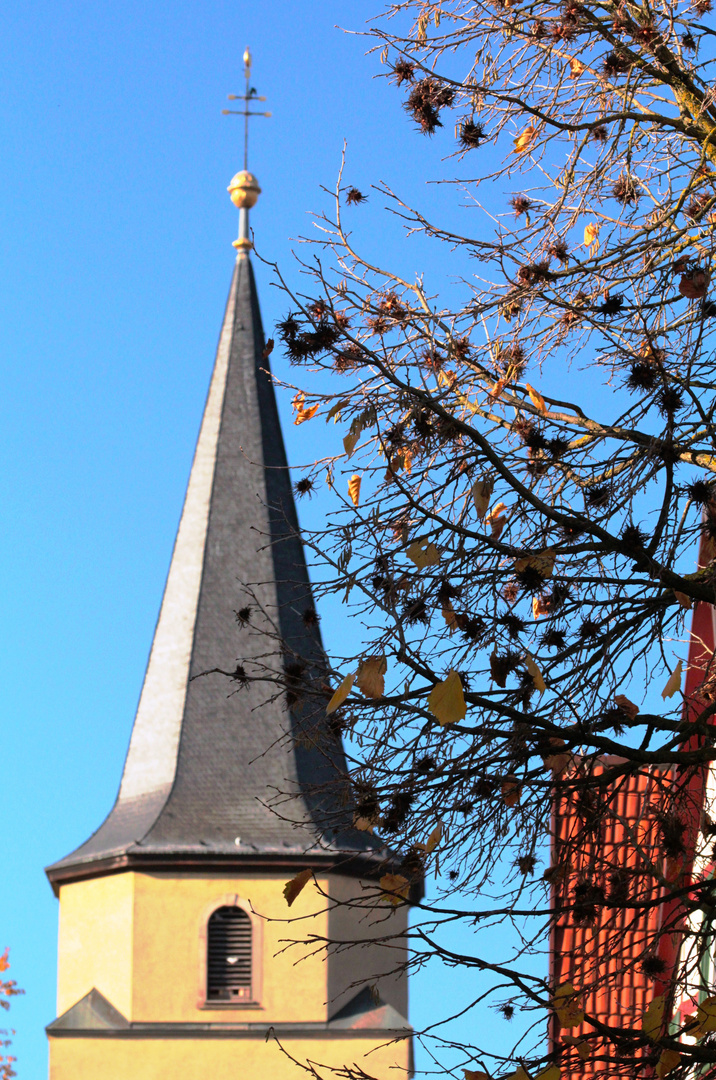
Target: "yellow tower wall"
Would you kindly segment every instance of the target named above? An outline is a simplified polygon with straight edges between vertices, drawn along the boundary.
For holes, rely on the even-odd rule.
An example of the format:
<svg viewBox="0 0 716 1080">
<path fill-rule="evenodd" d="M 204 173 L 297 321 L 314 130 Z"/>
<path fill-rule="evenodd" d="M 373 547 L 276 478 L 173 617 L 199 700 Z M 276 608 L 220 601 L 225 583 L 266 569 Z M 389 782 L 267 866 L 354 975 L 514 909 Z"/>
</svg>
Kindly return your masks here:
<svg viewBox="0 0 716 1080">
<path fill-rule="evenodd" d="M 282 1053 L 277 1042 L 258 1038 L 162 1038 L 50 1038 L 51 1080 L 165 1080 L 176 1077 L 190 1077 L 194 1080 L 300 1080 L 308 1075 Z M 409 1073 L 409 1043 L 405 1040 L 382 1046 L 370 1038 L 290 1038 L 282 1038 L 286 1051 L 300 1062 L 308 1060 L 330 1067 L 357 1064 L 369 1076 L 382 1080 L 403 1080 Z"/>
<path fill-rule="evenodd" d="M 58 1016 L 95 987 L 131 1022 L 228 1022 L 234 1017 L 244 1022 L 263 1021 L 267 1016 L 284 1021 L 322 1021 L 327 1019 L 327 970 L 323 955 L 298 962 L 316 946 L 287 945 L 285 938 L 327 936 L 326 902 L 313 882 L 308 884 L 289 910 L 281 890 L 289 875 L 280 873 L 254 878 L 182 873 L 145 873 L 129 872 L 63 885 L 60 892 Z M 208 1008 L 201 1005 L 204 971 L 202 932 L 212 908 L 233 900 L 236 896 L 256 913 L 254 940 L 263 938 L 260 961 L 263 972 L 261 999 L 257 1008 L 247 1006 Z M 325 894 L 329 887 L 326 877 L 318 881 Z"/>
<path fill-rule="evenodd" d="M 59 919 L 58 976 L 57 1008 L 59 1017 L 94 987 L 128 1018 L 132 1010 L 134 938 L 134 874 L 127 873 L 101 877 L 62 886 Z"/>
<path fill-rule="evenodd" d="M 378 987 L 382 1000 L 407 1016 L 406 976 L 375 979 L 404 957 L 405 908 L 379 915 L 359 914 L 345 904 L 362 893 L 361 882 L 341 875 L 323 876 L 307 885 L 289 910 L 282 892 L 290 873 L 274 872 L 258 876 L 180 872 L 125 872 L 63 885 L 60 891 L 58 1017 L 96 988 L 131 1024 L 170 1025 L 163 1033 L 155 1028 L 113 1035 L 110 1031 L 50 1033 L 50 1080 L 162 1080 L 177 1074 L 220 1080 L 250 1077 L 254 1080 L 297 1080 L 302 1073 L 265 1034 L 271 1025 L 325 1023 L 366 984 Z M 254 949 L 262 975 L 256 1004 L 205 1006 L 205 928 L 212 909 L 237 900 L 252 912 Z M 409 1070 L 410 1041 L 360 1027 L 352 1030 L 283 1031 L 280 1037 L 293 1057 L 336 1066 L 357 1062 L 369 1076 L 397 1080 Z M 393 938 L 387 953 L 374 943 L 343 952 L 328 950 L 314 939 L 363 940 L 385 935 Z M 213 1025 L 204 1032 L 183 1025 Z M 240 1030 L 243 1025 L 260 1025 L 259 1031 Z M 290 945 L 297 938 L 307 944 Z"/>
</svg>

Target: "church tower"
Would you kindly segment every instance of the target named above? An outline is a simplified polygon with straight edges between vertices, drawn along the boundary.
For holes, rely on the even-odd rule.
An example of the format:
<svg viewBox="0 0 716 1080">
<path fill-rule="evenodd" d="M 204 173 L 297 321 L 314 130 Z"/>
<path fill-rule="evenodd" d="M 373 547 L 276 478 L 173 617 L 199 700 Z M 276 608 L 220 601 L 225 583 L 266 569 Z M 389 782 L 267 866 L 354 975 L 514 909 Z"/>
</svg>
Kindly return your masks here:
<svg viewBox="0 0 716 1080">
<path fill-rule="evenodd" d="M 411 1042 L 407 1016 L 407 982 L 399 966 L 405 958 L 405 906 L 372 915 L 351 903 L 375 890 L 389 855 L 380 842 L 345 821 L 349 799 L 341 740 L 327 728 L 324 702 L 317 711 L 293 700 L 289 709 L 271 684 L 227 679 L 239 661 L 248 671 L 291 661 L 315 669 L 323 656 L 267 357 L 252 263 L 248 213 L 261 191 L 245 164 L 228 189 L 241 214 L 236 259 L 209 391 L 156 630 L 116 802 L 103 824 L 81 847 L 46 870 L 59 901 L 58 1017 L 48 1027 L 51 1080 L 160 1080 L 181 1075 L 200 1080 L 296 1080 L 305 1074 L 296 1062 L 312 1061 L 317 1072 L 347 1064 L 379 1079 L 409 1075 Z M 282 891 L 288 880 L 309 867 L 314 875 L 289 910 Z M 244 118 L 256 97 L 249 85 L 250 61 L 247 49 Z M 341 950 L 332 944 L 357 940 L 361 947 Z"/>
</svg>

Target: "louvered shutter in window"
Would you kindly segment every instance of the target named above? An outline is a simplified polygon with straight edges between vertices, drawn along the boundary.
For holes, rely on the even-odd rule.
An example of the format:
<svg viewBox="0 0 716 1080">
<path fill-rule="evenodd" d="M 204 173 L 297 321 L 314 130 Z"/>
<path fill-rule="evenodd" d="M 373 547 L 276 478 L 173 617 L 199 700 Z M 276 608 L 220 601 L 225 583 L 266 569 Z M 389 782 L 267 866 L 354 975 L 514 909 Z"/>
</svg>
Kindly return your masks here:
<svg viewBox="0 0 716 1080">
<path fill-rule="evenodd" d="M 218 909 L 211 915 L 208 925 L 207 972 L 207 1000 L 224 1001 L 251 1000 L 252 958 L 252 930 L 250 916 L 240 908 L 225 906 Z"/>
</svg>

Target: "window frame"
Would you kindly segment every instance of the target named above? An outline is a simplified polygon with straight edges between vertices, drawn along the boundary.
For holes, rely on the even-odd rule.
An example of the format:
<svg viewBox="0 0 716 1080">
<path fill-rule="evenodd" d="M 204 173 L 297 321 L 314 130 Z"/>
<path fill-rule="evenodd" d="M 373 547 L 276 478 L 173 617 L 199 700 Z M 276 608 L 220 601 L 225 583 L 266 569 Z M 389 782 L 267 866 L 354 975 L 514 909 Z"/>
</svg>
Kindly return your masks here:
<svg viewBox="0 0 716 1080">
<path fill-rule="evenodd" d="M 199 990 L 197 1008 L 204 1010 L 233 1011 L 262 1008 L 263 976 L 263 923 L 252 910 L 250 902 L 241 898 L 238 894 L 230 893 L 217 898 L 203 909 L 199 923 Z M 208 998 L 208 931 L 209 921 L 214 912 L 223 907 L 234 907 L 243 911 L 249 918 L 251 926 L 251 995 L 249 999 L 224 1001 Z"/>
</svg>

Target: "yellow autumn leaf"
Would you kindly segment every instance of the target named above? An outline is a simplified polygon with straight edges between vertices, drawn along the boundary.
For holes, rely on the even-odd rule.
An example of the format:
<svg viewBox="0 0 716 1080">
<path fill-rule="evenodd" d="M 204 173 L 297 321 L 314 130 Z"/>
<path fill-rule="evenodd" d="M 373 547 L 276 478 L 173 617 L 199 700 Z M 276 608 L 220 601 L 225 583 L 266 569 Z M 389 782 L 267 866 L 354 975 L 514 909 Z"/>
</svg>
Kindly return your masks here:
<svg viewBox="0 0 716 1080">
<path fill-rule="evenodd" d="M 313 875 L 313 869 L 307 868 L 296 875 L 284 885 L 283 894 L 289 907 L 290 907 Z"/>
<path fill-rule="evenodd" d="M 428 709 L 436 718 L 441 726 L 457 722 L 466 716 L 466 704 L 459 674 L 455 671 L 451 670 L 445 680 L 436 684 L 431 691 L 428 698 Z"/>
<path fill-rule="evenodd" d="M 582 62 L 575 58 L 571 58 L 569 62 L 570 71 L 569 76 L 570 79 L 578 79 L 585 70 L 585 66 Z"/>
<path fill-rule="evenodd" d="M 458 629 L 458 622 L 456 614 L 452 606 L 448 600 L 442 608 L 442 614 L 445 622 L 451 634 Z"/>
<path fill-rule="evenodd" d="M 678 1066 L 681 1060 L 681 1054 L 677 1050 L 671 1049 L 665 1049 L 662 1053 L 656 1066 L 656 1075 L 662 1080 L 675 1068 Z"/>
<path fill-rule="evenodd" d="M 680 606 L 686 610 L 691 610 L 693 603 L 691 598 L 682 592 L 676 590 L 672 590 L 676 599 Z"/>
<path fill-rule="evenodd" d="M 578 1055 L 582 1061 L 588 1060 L 591 1055 L 591 1049 L 589 1043 L 580 1036 L 562 1035 L 561 1040 L 563 1044 L 576 1048 Z"/>
<path fill-rule="evenodd" d="M 536 136 L 536 129 L 531 125 L 527 128 L 513 140 L 514 148 L 513 153 L 521 154 L 528 152 Z"/>
<path fill-rule="evenodd" d="M 568 1028 L 580 1025 L 584 1020 L 584 1011 L 581 1005 L 577 992 L 571 983 L 564 983 L 555 991 L 552 1001 L 552 1005 L 556 1013 L 561 1028 Z"/>
<path fill-rule="evenodd" d="M 423 569 L 429 566 L 437 565 L 440 561 L 440 553 L 434 544 L 426 540 L 415 540 L 406 550 L 406 556 L 415 564 L 418 569 Z"/>
<path fill-rule="evenodd" d="M 706 997 L 699 1005 L 696 1015 L 696 1020 L 698 1023 L 698 1030 L 693 1030 L 689 1033 L 698 1037 L 709 1032 L 716 1031 L 716 996 Z"/>
<path fill-rule="evenodd" d="M 341 399 L 332 406 L 326 415 L 326 423 L 331 419 L 337 419 L 340 415 L 341 411 L 350 404 L 350 399 Z"/>
<path fill-rule="evenodd" d="M 490 525 L 491 530 L 491 534 L 494 539 L 498 539 L 502 532 L 506 524 L 506 520 L 504 514 L 507 508 L 503 502 L 498 502 L 492 509 L 485 519 L 486 523 Z"/>
<path fill-rule="evenodd" d="M 402 900 L 406 900 L 409 892 L 409 880 L 402 875 L 389 873 L 380 878 L 380 886 L 383 891 L 382 899 L 386 901 L 393 906 L 398 906 Z"/>
<path fill-rule="evenodd" d="M 358 687 L 365 696 L 373 699 L 380 698 L 384 692 L 384 676 L 387 670 L 387 661 L 384 655 L 369 657 L 360 664 L 356 678 L 356 683 Z"/>
<path fill-rule="evenodd" d="M 358 429 L 355 431 L 351 430 L 343 439 L 344 450 L 348 458 L 351 457 L 360 438 L 361 431 Z"/>
<path fill-rule="evenodd" d="M 353 823 L 353 827 L 360 831 L 364 831 L 369 833 L 373 832 L 375 821 L 358 814 L 354 814 Z"/>
<path fill-rule="evenodd" d="M 463 1069 L 464 1076 L 464 1080 L 491 1080 L 489 1074 L 482 1071 Z"/>
<path fill-rule="evenodd" d="M 587 248 L 595 244 L 598 248 L 598 242 L 599 226 L 594 223 L 589 223 L 584 230 L 584 244 Z"/>
<path fill-rule="evenodd" d="M 543 693 L 547 688 L 540 670 L 528 650 L 525 655 L 525 665 L 533 680 L 535 686 L 539 693 Z"/>
<path fill-rule="evenodd" d="M 542 413 L 546 413 L 546 405 L 543 396 L 529 384 L 525 382 L 525 387 L 532 403 L 536 409 Z"/>
<path fill-rule="evenodd" d="M 659 995 L 652 1000 L 642 1018 L 641 1028 L 644 1033 L 649 1039 L 654 1040 L 658 1039 L 663 1025 L 665 1008 L 665 1000 L 663 995 Z"/>
<path fill-rule="evenodd" d="M 662 698 L 665 700 L 671 697 L 679 691 L 681 685 L 682 671 L 682 662 L 679 660 L 674 670 L 670 676 L 662 692 Z"/>
<path fill-rule="evenodd" d="M 477 512 L 478 516 L 481 520 L 485 518 L 488 508 L 493 489 L 493 481 L 481 479 L 474 483 L 471 490 L 472 496 Z"/>
<path fill-rule="evenodd" d="M 354 473 L 351 477 L 348 483 L 348 492 L 351 500 L 354 506 L 358 506 L 360 497 L 361 479 L 360 475 Z"/>
<path fill-rule="evenodd" d="M 306 408 L 304 406 L 304 393 L 298 392 L 292 401 L 292 407 L 296 414 L 294 421 L 294 425 L 298 425 L 312 418 L 319 408 L 319 404 Z"/>
<path fill-rule="evenodd" d="M 428 854 L 433 852 L 442 837 L 443 831 L 443 826 L 442 822 L 438 822 L 437 826 L 433 830 L 429 836 L 425 844 L 425 850 Z"/>
<path fill-rule="evenodd" d="M 537 1076 L 536 1080 L 560 1080 L 562 1074 L 559 1068 L 555 1065 L 551 1065 Z"/>
<path fill-rule="evenodd" d="M 531 1080 L 531 1078 L 527 1072 L 523 1067 L 519 1067 L 516 1071 L 504 1080 Z"/>
<path fill-rule="evenodd" d="M 357 674 L 355 672 L 346 676 L 342 681 L 332 696 L 326 708 L 326 714 L 330 715 L 338 709 L 344 702 L 348 696 L 352 687 Z"/>
<path fill-rule="evenodd" d="M 547 548 L 540 552 L 522 558 L 515 561 L 514 568 L 517 573 L 529 568 L 536 570 L 544 579 L 550 578 L 553 573 L 556 560 L 556 551 L 552 548 Z"/>
</svg>

